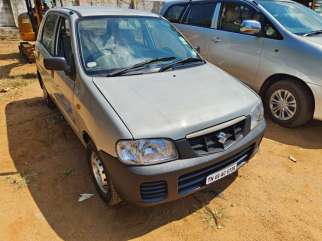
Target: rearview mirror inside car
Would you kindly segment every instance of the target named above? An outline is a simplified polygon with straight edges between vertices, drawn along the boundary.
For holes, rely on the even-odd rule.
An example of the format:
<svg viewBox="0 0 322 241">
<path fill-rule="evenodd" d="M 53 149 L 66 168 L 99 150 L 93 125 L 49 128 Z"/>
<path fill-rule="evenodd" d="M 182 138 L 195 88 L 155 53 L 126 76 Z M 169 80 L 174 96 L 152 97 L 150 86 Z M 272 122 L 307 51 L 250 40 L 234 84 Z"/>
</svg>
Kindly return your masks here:
<svg viewBox="0 0 322 241">
<path fill-rule="evenodd" d="M 261 23 L 259 21 L 255 20 L 244 20 L 241 25 L 240 32 L 243 33 L 253 35 L 257 35 L 261 30 Z"/>
<path fill-rule="evenodd" d="M 63 57 L 49 57 L 44 59 L 44 64 L 45 68 L 49 70 L 53 70 L 69 72 L 70 68 L 70 67 L 67 62 L 65 58 Z"/>
</svg>

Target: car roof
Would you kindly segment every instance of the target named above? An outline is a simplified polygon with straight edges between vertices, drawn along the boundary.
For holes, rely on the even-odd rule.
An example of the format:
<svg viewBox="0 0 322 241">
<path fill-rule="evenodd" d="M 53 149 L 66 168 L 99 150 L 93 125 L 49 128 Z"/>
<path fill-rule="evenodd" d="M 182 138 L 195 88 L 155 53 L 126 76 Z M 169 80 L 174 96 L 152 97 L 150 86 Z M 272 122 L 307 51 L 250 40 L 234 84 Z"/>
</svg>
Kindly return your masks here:
<svg viewBox="0 0 322 241">
<path fill-rule="evenodd" d="M 167 5 L 171 5 L 181 3 L 198 2 L 204 1 L 211 2 L 216 2 L 220 1 L 225 2 L 225 0 L 166 0 L 164 1 Z M 295 2 L 291 0 L 241 0 L 239 1 L 257 2 L 257 3 L 270 1 L 273 2 Z"/>
<path fill-rule="evenodd" d="M 63 10 L 72 11 L 76 13 L 81 17 L 98 16 L 140 16 L 155 17 L 159 17 L 159 15 L 149 12 L 142 11 L 130 9 L 118 8 L 103 6 L 69 6 L 71 7 L 67 7 L 52 9 L 57 11 L 59 11 L 59 9 Z"/>
</svg>

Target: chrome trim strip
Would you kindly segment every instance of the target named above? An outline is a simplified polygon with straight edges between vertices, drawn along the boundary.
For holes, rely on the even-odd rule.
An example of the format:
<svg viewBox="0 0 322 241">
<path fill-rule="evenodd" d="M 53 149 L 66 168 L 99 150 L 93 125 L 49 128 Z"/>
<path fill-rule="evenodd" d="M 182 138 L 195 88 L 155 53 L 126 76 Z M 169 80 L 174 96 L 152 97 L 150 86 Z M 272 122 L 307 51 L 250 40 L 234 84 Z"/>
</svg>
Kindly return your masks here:
<svg viewBox="0 0 322 241">
<path fill-rule="evenodd" d="M 189 139 L 205 135 L 220 130 L 238 123 L 246 119 L 245 115 L 237 118 L 212 127 L 187 135 L 186 138 Z"/>
</svg>

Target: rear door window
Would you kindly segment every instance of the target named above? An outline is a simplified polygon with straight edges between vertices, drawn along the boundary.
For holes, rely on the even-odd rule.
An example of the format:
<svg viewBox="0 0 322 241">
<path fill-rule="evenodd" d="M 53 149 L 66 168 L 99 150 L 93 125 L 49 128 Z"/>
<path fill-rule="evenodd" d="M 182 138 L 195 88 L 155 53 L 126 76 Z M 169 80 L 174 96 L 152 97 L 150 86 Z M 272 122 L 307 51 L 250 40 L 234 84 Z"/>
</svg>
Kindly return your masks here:
<svg viewBox="0 0 322 241">
<path fill-rule="evenodd" d="M 200 3 L 192 4 L 189 9 L 184 21 L 185 24 L 203 27 L 207 27 L 207 28 L 211 27 L 211 24 L 216 4 L 215 2 L 211 3 Z"/>
<path fill-rule="evenodd" d="M 185 10 L 187 5 L 186 4 L 183 4 L 179 5 L 174 5 L 169 8 L 165 14 L 165 16 L 163 16 L 171 22 L 175 23 L 179 23 L 180 21 L 180 19 Z"/>
<path fill-rule="evenodd" d="M 43 29 L 42 35 L 41 42 L 43 45 L 51 55 L 54 55 L 55 51 L 55 38 L 56 26 L 58 18 L 58 16 L 54 14 L 49 14 L 46 19 L 44 24 Z"/>
</svg>

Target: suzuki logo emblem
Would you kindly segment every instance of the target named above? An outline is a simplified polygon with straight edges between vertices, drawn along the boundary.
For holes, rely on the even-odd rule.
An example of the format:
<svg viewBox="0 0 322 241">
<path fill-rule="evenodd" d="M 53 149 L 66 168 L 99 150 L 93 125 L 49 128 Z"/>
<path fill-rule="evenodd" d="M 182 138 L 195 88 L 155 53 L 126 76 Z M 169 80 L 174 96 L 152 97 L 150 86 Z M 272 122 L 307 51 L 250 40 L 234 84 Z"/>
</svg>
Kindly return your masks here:
<svg viewBox="0 0 322 241">
<path fill-rule="evenodd" d="M 227 133 L 220 131 L 222 132 L 220 132 L 216 135 L 218 142 L 222 144 L 223 145 L 226 143 L 228 139 L 232 136 L 231 134 L 227 134 Z"/>
</svg>

